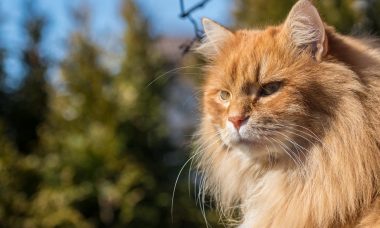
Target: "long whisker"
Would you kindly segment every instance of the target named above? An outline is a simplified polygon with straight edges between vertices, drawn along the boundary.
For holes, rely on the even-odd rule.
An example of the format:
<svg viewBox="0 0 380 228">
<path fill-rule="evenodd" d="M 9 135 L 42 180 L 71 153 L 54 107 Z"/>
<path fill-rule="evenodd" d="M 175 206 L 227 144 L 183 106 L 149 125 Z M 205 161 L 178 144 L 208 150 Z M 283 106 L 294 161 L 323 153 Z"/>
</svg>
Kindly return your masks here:
<svg viewBox="0 0 380 228">
<path fill-rule="evenodd" d="M 171 206 L 171 213 L 172 221 L 174 220 L 173 217 L 174 202 L 174 198 L 176 189 L 178 182 L 178 181 L 183 170 L 190 161 L 192 161 L 192 159 L 198 155 L 198 153 L 194 153 L 184 164 L 181 168 L 177 176 L 174 186 L 172 195 Z M 214 136 L 212 137 L 214 137 L 218 136 L 216 135 Z"/>
<path fill-rule="evenodd" d="M 189 158 L 181 168 L 177 176 L 174 186 L 172 195 L 171 204 L 171 212 L 172 222 L 174 222 L 173 216 L 174 200 L 175 193 L 177 184 L 180 176 L 182 172 L 185 167 L 192 159 L 195 155 L 195 153 L 193 156 Z"/>
<path fill-rule="evenodd" d="M 209 226 L 206 215 L 205 210 L 205 193 L 206 191 L 204 186 L 205 186 L 206 179 L 204 178 L 202 178 L 202 179 L 198 194 L 198 201 L 200 202 L 202 215 L 203 215 L 206 225 L 207 228 Z M 204 147 L 205 151 L 208 147 L 215 145 L 215 143 L 219 142 L 219 140 L 215 140 L 214 142 L 205 148 Z M 224 148 L 223 147 L 222 145 L 219 145 L 219 148 L 218 146 L 217 151 L 219 151 Z M 218 137 L 220 136 L 218 135 L 217 135 Z"/>
<path fill-rule="evenodd" d="M 291 126 L 282 125 L 278 125 L 284 128 L 286 128 L 282 130 L 286 130 L 289 132 L 298 136 L 302 138 L 311 144 L 315 147 L 318 146 L 310 139 L 313 139 L 320 143 L 323 148 L 324 146 L 324 144 L 320 138 L 313 132 L 307 128 L 299 125 L 293 124 L 288 124 Z M 306 130 L 308 130 L 308 132 L 303 131 L 296 128 L 290 126 L 300 127 Z M 299 133 L 296 133 L 297 132 Z M 308 137 L 310 138 L 307 138 Z"/>
<path fill-rule="evenodd" d="M 288 141 L 294 145 L 297 150 L 298 151 L 296 152 L 301 152 L 304 157 L 307 156 L 304 153 L 304 151 L 307 151 L 307 149 L 300 145 L 288 136 L 284 134 L 279 131 L 275 132 L 285 137 Z M 298 149 L 298 148 L 303 149 L 300 151 Z"/>
<path fill-rule="evenodd" d="M 322 141 L 313 131 L 308 128 L 304 126 L 299 125 L 292 123 L 285 123 L 287 124 L 282 126 L 290 125 L 288 126 L 293 126 L 304 129 L 305 130 L 311 134 L 310 136 L 312 136 L 320 142 L 322 142 Z M 299 130 L 295 128 L 293 128 L 296 130 Z"/>
<path fill-rule="evenodd" d="M 285 125 L 283 130 L 290 133 L 291 134 L 293 134 L 303 139 L 315 147 L 318 146 L 312 141 L 310 140 L 313 139 L 314 139 L 318 141 L 318 139 L 309 134 L 297 129 L 291 128 L 286 128 L 286 127 Z M 312 139 L 310 139 L 305 136 L 308 136 Z M 303 134 L 305 135 L 302 135 Z"/>
<path fill-rule="evenodd" d="M 293 154 L 288 151 L 289 150 L 291 149 L 285 144 L 278 140 L 274 138 L 271 139 L 275 141 L 278 143 L 278 144 L 284 151 L 293 161 L 296 165 L 296 166 L 300 166 L 301 164 L 300 165 L 296 159 L 295 161 L 295 158 L 291 155 Z"/>
<path fill-rule="evenodd" d="M 206 140 L 201 144 L 190 159 L 192 160 L 196 157 L 202 152 L 210 147 L 214 146 L 215 144 L 220 143 L 219 138 L 220 137 L 218 133 L 218 132 L 213 131 L 215 132 L 200 132 L 198 137 L 207 134 L 212 133 L 215 135 L 209 136 L 208 135 L 207 140 Z M 206 225 L 206 227 L 209 227 L 209 223 L 208 223 L 205 211 L 205 193 L 204 189 L 205 183 L 205 178 L 202 178 L 199 189 L 198 198 L 198 200 L 200 203 L 202 215 L 204 218 Z M 221 146 L 220 144 L 218 150 L 223 148 L 222 144 Z"/>
<path fill-rule="evenodd" d="M 191 68 L 195 69 L 200 68 L 198 67 L 203 65 L 200 64 L 196 64 L 196 65 L 180 67 L 173 69 L 161 74 L 161 75 L 158 76 L 149 83 L 147 85 L 144 89 L 148 88 L 150 86 L 157 81 L 162 78 L 169 74 L 180 71 L 180 70 L 187 69 L 191 69 Z"/>
<path fill-rule="evenodd" d="M 191 159 L 191 161 L 188 173 L 188 192 L 190 198 L 191 195 L 191 174 L 193 162 L 195 160 Z"/>
</svg>

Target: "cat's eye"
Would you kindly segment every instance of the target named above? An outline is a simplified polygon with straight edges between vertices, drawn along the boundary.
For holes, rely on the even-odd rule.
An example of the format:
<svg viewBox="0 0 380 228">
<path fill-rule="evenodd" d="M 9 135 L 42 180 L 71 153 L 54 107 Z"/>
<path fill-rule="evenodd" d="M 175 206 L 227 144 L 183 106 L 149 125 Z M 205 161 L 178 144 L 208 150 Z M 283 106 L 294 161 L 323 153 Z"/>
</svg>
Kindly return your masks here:
<svg viewBox="0 0 380 228">
<path fill-rule="evenodd" d="M 221 100 L 224 101 L 229 101 L 229 100 L 231 96 L 231 94 L 227 91 L 221 90 L 219 95 Z"/>
<path fill-rule="evenodd" d="M 279 90 L 282 84 L 281 82 L 273 82 L 266 84 L 262 86 L 260 92 L 260 96 L 268 96 L 273 94 Z"/>
</svg>

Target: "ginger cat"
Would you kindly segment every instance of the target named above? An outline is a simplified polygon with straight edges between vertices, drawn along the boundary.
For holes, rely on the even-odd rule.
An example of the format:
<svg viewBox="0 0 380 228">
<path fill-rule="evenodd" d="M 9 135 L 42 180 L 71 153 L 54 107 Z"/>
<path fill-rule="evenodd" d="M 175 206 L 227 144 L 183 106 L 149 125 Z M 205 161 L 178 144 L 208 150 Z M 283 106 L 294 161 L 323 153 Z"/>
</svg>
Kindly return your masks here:
<svg viewBox="0 0 380 228">
<path fill-rule="evenodd" d="M 202 110 L 202 120 L 199 130 L 198 149 L 195 153 L 199 171 L 203 177 L 203 191 L 213 196 L 221 215 L 235 220 L 232 224 L 244 228 L 282 227 L 286 228 L 309 227 L 380 227 L 380 53 L 371 42 L 339 34 L 323 22 L 316 9 L 309 0 L 300 0 L 293 7 L 284 23 L 278 26 L 269 27 L 264 30 L 240 30 L 233 32 L 208 19 L 203 19 L 205 38 L 197 50 L 208 59 L 203 87 Z"/>
</svg>

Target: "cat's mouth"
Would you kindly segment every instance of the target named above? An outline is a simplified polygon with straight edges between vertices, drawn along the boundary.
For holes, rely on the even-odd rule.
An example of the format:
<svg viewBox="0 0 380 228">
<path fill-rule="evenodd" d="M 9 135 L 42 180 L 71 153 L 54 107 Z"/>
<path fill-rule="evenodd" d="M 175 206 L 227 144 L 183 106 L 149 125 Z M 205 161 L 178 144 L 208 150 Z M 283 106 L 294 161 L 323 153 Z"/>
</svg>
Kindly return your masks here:
<svg viewBox="0 0 380 228">
<path fill-rule="evenodd" d="M 248 145 L 246 146 L 256 147 L 266 145 L 267 141 L 264 139 L 242 139 L 244 138 L 240 139 L 235 143 L 237 144 Z"/>
<path fill-rule="evenodd" d="M 244 150 L 253 151 L 258 151 L 277 150 L 277 148 L 288 144 L 287 139 L 293 138 L 285 132 L 281 131 L 281 128 L 274 126 L 263 126 L 256 123 L 254 124 L 248 122 L 237 129 L 227 124 L 225 128 L 222 128 L 218 126 L 215 126 L 223 143 L 228 147 L 233 148 L 244 148 Z"/>
<path fill-rule="evenodd" d="M 269 138 L 273 137 L 273 135 L 265 134 L 266 135 L 257 134 L 257 135 L 249 137 L 245 137 L 240 135 L 239 136 L 236 140 L 230 141 L 234 144 L 241 144 L 251 146 L 261 146 L 266 145 L 270 142 Z"/>
<path fill-rule="evenodd" d="M 252 147 L 261 147 L 266 146 L 271 143 L 273 143 L 273 139 L 277 136 L 271 132 L 267 131 L 257 131 L 257 128 L 256 130 L 250 131 L 228 131 L 221 135 L 222 140 L 228 145 L 233 146 L 237 146 L 242 145 Z"/>
</svg>

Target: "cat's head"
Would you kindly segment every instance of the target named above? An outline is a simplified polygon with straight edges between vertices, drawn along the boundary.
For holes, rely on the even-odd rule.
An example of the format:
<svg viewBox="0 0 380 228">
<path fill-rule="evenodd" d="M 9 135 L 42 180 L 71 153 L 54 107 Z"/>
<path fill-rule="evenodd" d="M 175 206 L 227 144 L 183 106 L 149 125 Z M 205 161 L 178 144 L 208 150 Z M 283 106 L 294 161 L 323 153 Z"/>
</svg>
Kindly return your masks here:
<svg viewBox="0 0 380 228">
<path fill-rule="evenodd" d="M 264 30 L 240 30 L 233 32 L 209 19 L 203 19 L 205 38 L 198 49 L 209 61 L 206 71 L 206 77 L 204 85 L 203 103 L 204 127 L 209 128 L 209 132 L 216 132 L 224 144 L 231 148 L 239 148 L 253 155 L 265 154 L 269 151 L 280 154 L 290 151 L 302 153 L 309 144 L 317 141 L 333 117 L 340 98 L 340 93 L 346 83 L 345 72 L 349 70 L 330 59 L 329 55 L 328 32 L 315 7 L 307 0 L 301 0 L 295 4 L 284 23 L 274 27 L 269 27 Z"/>
</svg>

